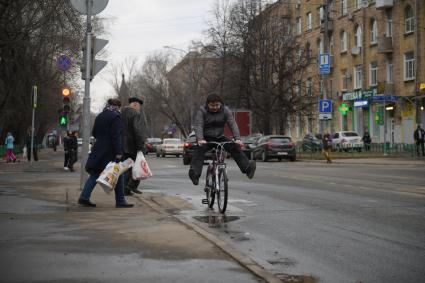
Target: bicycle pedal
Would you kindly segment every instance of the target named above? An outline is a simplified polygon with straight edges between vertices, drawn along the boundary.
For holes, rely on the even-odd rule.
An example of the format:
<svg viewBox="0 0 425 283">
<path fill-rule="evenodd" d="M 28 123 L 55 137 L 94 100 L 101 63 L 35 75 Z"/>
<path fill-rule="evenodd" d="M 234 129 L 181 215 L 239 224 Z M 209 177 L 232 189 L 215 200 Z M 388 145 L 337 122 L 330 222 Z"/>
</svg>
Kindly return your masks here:
<svg viewBox="0 0 425 283">
<path fill-rule="evenodd" d="M 208 204 L 208 200 L 206 199 L 202 199 L 202 204 Z"/>
</svg>

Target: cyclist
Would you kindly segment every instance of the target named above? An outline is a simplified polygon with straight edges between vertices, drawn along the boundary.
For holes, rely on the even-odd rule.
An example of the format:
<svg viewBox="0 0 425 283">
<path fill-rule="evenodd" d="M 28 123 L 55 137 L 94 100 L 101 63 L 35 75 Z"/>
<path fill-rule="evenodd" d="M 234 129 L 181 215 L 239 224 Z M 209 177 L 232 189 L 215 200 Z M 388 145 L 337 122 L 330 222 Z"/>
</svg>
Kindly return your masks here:
<svg viewBox="0 0 425 283">
<path fill-rule="evenodd" d="M 225 106 L 221 98 L 216 94 L 210 94 L 207 98 L 205 105 L 201 106 L 196 115 L 194 125 L 194 129 L 198 143 L 198 147 L 195 149 L 189 171 L 189 177 L 194 185 L 198 185 L 201 174 L 205 156 L 205 153 L 215 145 L 207 143 L 212 141 L 217 142 L 224 142 L 230 140 L 224 136 L 224 128 L 226 123 L 229 125 L 236 143 L 229 143 L 224 145 L 224 147 L 233 157 L 240 169 L 242 173 L 246 174 L 248 178 L 252 179 L 256 169 L 256 165 L 255 161 L 249 160 L 241 150 L 240 146 L 243 144 L 240 139 L 240 135 L 239 130 L 231 111 L 227 106 Z"/>
</svg>

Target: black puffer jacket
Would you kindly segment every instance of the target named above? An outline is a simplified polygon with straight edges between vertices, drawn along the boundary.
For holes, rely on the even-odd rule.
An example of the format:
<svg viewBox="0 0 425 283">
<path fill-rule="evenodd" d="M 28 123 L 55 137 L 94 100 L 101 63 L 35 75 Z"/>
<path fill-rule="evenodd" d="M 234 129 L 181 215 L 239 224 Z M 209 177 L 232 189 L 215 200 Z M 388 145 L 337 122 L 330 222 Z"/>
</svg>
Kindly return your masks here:
<svg viewBox="0 0 425 283">
<path fill-rule="evenodd" d="M 144 143 L 147 136 L 146 122 L 142 113 L 130 107 L 125 107 L 121 114 L 124 126 L 123 135 L 123 145 L 124 153 L 131 154 L 135 154 L 139 151 L 142 151 L 144 147 Z"/>
<path fill-rule="evenodd" d="M 240 135 L 239 130 L 232 113 L 230 109 L 226 106 L 222 104 L 220 111 L 214 113 L 209 111 L 208 105 L 203 105 L 198 111 L 195 118 L 194 124 L 194 128 L 196 136 L 198 140 L 204 140 L 215 139 L 220 137 L 224 135 L 224 128 L 226 123 L 228 124 L 232 132 L 235 139 L 240 139 Z"/>
</svg>

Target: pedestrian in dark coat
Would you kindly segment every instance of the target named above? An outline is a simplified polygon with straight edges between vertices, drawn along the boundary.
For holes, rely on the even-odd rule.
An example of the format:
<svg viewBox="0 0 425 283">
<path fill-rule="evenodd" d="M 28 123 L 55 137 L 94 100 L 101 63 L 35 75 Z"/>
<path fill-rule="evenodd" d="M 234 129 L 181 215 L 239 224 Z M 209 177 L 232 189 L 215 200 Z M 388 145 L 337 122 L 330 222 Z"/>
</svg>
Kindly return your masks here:
<svg viewBox="0 0 425 283">
<path fill-rule="evenodd" d="M 136 161 L 137 151 L 144 151 L 144 143 L 147 135 L 146 124 L 145 120 L 140 111 L 144 100 L 134 97 L 129 99 L 129 106 L 124 108 L 122 112 L 122 118 L 124 126 L 123 139 L 124 159 L 131 158 Z M 127 170 L 124 174 L 124 189 L 125 195 L 131 195 L 134 193 L 141 194 L 142 192 L 138 188 L 141 180 L 134 180 L 132 177 L 132 170 Z"/>
<path fill-rule="evenodd" d="M 83 206 L 92 207 L 97 206 L 89 201 L 92 191 L 96 185 L 96 181 L 101 173 L 109 162 L 121 160 L 123 154 L 122 143 L 122 134 L 123 126 L 120 112 L 121 102 L 117 99 L 109 99 L 107 105 L 101 113 L 96 117 L 92 132 L 92 136 L 96 137 L 96 141 L 89 155 L 85 168 L 90 175 L 84 186 L 84 188 L 80 196 L 78 203 Z M 133 207 L 133 204 L 128 204 L 125 199 L 124 194 L 124 184 L 123 176 L 120 176 L 117 183 L 115 190 L 116 207 Z"/>
<path fill-rule="evenodd" d="M 367 129 L 365 129 L 364 134 L 362 138 L 363 144 L 364 142 L 365 151 L 370 151 L 371 141 L 372 143 L 371 137 Z"/>
<path fill-rule="evenodd" d="M 323 136 L 322 138 L 323 148 L 322 152 L 325 157 L 327 161 L 327 163 L 332 163 L 331 157 L 332 143 L 332 137 L 330 133 L 328 132 L 326 132 Z"/>
<path fill-rule="evenodd" d="M 424 142 L 425 138 L 425 133 L 424 128 L 423 130 L 419 124 L 414 132 L 414 138 L 416 145 L 417 152 L 418 156 L 420 155 L 419 148 L 420 146 L 421 148 L 423 157 L 424 156 L 425 156 Z"/>
<path fill-rule="evenodd" d="M 72 135 L 71 131 L 67 131 L 67 136 L 65 136 L 63 141 L 64 149 L 64 170 L 69 170 L 69 165 L 71 149 L 71 142 Z"/>
</svg>

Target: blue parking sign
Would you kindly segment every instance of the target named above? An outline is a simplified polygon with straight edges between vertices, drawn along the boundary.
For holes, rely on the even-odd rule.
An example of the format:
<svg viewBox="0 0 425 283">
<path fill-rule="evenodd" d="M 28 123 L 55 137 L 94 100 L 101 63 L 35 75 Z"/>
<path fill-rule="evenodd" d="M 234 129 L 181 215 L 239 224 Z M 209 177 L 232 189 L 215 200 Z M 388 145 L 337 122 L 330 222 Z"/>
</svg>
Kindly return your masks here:
<svg viewBox="0 0 425 283">
<path fill-rule="evenodd" d="M 330 57 L 329 53 L 321 53 L 319 56 L 319 73 L 322 74 L 329 74 L 330 72 L 330 66 L 331 62 L 330 61 Z"/>
<path fill-rule="evenodd" d="M 328 99 L 324 99 L 319 101 L 319 113 L 332 113 L 332 100 Z"/>
</svg>

